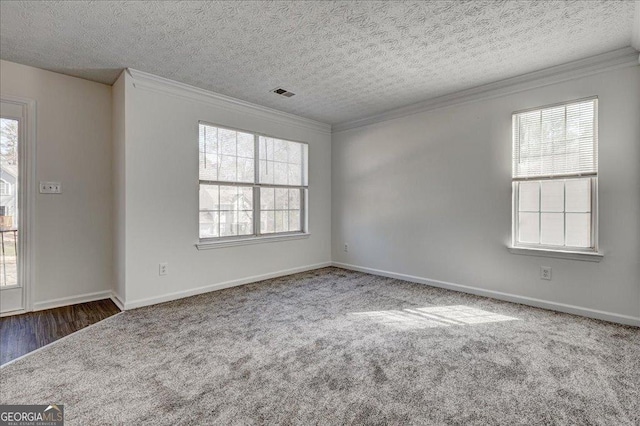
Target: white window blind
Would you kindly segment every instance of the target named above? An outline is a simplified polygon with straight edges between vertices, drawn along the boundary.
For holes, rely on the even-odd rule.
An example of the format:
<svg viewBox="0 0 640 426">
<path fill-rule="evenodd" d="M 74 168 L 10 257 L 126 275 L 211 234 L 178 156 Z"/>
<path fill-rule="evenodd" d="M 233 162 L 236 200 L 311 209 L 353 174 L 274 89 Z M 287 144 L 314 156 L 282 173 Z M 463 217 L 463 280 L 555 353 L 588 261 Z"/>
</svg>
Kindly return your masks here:
<svg viewBox="0 0 640 426">
<path fill-rule="evenodd" d="M 513 150 L 513 178 L 523 178 L 586 175 L 596 174 L 598 166 L 597 147 L 597 99 L 589 99 L 571 103 L 513 114 L 514 145 Z"/>
</svg>

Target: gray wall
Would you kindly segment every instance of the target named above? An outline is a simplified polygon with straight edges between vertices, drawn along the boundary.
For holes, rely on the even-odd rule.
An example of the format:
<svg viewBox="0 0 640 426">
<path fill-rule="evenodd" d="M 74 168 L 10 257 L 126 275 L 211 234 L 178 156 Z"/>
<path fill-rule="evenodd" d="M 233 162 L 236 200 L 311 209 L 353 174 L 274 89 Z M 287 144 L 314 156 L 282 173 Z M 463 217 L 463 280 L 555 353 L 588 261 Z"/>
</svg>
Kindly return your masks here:
<svg viewBox="0 0 640 426">
<path fill-rule="evenodd" d="M 125 73 L 125 127 L 124 156 L 117 154 L 115 169 L 126 176 L 117 180 L 116 194 L 126 206 L 124 220 L 116 226 L 124 235 L 124 244 L 118 243 L 117 261 L 124 264 L 125 307 L 135 307 L 211 290 L 226 283 L 252 280 L 252 278 L 326 265 L 331 261 L 331 136 L 328 126 L 322 125 L 322 130 L 296 125 L 297 118 L 283 118 L 283 114 L 264 108 L 247 108 L 229 100 L 212 100 L 205 95 L 194 94 L 190 89 L 177 89 L 169 84 L 138 81 Z M 198 240 L 198 121 L 207 122 L 309 143 L 309 238 L 198 251 L 195 246 Z M 158 276 L 159 262 L 169 262 L 169 273 L 165 276 Z"/>
<path fill-rule="evenodd" d="M 36 100 L 36 181 L 62 181 L 63 192 L 59 195 L 36 194 L 34 221 L 35 279 L 32 285 L 33 302 L 36 309 L 75 303 L 100 296 L 104 297 L 110 293 L 112 286 L 112 226 L 111 113 L 111 86 L 0 60 L 0 85 L 2 93 Z"/>
<path fill-rule="evenodd" d="M 451 283 L 636 318 L 640 316 L 640 67 L 635 66 L 598 74 L 502 97 L 443 108 L 336 133 L 332 140 L 332 259 L 336 262 Z M 600 263 L 517 255 L 507 252 L 511 229 L 511 112 L 518 110 L 592 96 L 599 96 L 599 155 L 600 246 L 605 256 Z M 540 281 L 540 265 L 553 267 L 553 281 Z M 344 243 L 350 244 L 348 254 L 344 250 Z"/>
</svg>

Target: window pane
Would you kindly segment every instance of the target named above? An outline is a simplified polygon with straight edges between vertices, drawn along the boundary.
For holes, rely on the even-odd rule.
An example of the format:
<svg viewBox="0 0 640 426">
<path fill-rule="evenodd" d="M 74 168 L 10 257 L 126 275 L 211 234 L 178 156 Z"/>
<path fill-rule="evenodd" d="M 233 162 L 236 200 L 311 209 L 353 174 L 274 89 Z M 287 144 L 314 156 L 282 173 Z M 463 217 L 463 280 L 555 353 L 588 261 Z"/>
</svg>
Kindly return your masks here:
<svg viewBox="0 0 640 426">
<path fill-rule="evenodd" d="M 238 187 L 238 210 L 242 210 L 253 211 L 253 187 Z"/>
<path fill-rule="evenodd" d="M 200 238 L 214 238 L 219 236 L 219 212 L 200 212 L 200 232 L 199 234 Z"/>
<path fill-rule="evenodd" d="M 252 134 L 200 124 L 199 128 L 200 174 L 200 180 L 236 182 L 255 182 L 254 170 L 255 166 L 253 158 L 255 149 L 254 138 Z"/>
<path fill-rule="evenodd" d="M 260 160 L 259 164 L 260 172 L 260 183 L 267 184 L 274 184 L 274 163 L 269 161 Z"/>
<path fill-rule="evenodd" d="M 285 188 L 275 188 L 275 210 L 285 210 L 289 208 L 288 197 L 289 199 L 289 189 Z"/>
<path fill-rule="evenodd" d="M 289 164 L 288 167 L 288 184 L 291 185 L 303 185 L 302 180 L 302 172 L 300 164 Z"/>
<path fill-rule="evenodd" d="M 539 211 L 539 190 L 540 186 L 539 182 L 523 182 L 519 184 L 519 211 L 526 211 L 535 212 Z"/>
<path fill-rule="evenodd" d="M 200 238 L 210 238 L 241 235 L 253 235 L 253 188 L 244 186 L 233 186 L 200 184 Z"/>
<path fill-rule="evenodd" d="M 200 124 L 199 129 L 199 179 L 213 181 L 218 180 L 218 151 L 217 128 Z"/>
<path fill-rule="evenodd" d="M 275 211 L 270 211 L 265 211 L 261 212 L 261 224 L 260 233 L 262 234 L 275 233 Z"/>
<path fill-rule="evenodd" d="M 229 210 L 225 211 L 220 211 L 220 237 L 239 235 L 237 233 L 237 211 L 233 210 Z"/>
<path fill-rule="evenodd" d="M 234 182 L 237 180 L 236 157 L 234 156 L 222 155 L 221 160 L 219 164 L 219 180 L 224 181 L 230 182 Z"/>
<path fill-rule="evenodd" d="M 544 245 L 555 245 L 560 246 L 564 245 L 564 213 L 541 213 L 541 222 L 540 243 Z"/>
<path fill-rule="evenodd" d="M 300 209 L 300 198 L 301 190 L 297 189 L 290 189 L 289 192 L 289 209 L 296 210 Z"/>
<path fill-rule="evenodd" d="M 289 164 L 293 164 L 300 165 L 302 160 L 302 145 L 304 144 L 297 143 L 293 143 L 289 145 L 288 154 L 288 162 Z"/>
<path fill-rule="evenodd" d="M 238 235 L 253 235 L 253 211 L 248 211 L 238 211 Z"/>
<path fill-rule="evenodd" d="M 287 167 L 286 163 L 273 162 L 274 184 L 288 185 Z"/>
<path fill-rule="evenodd" d="M 219 209 L 222 211 L 230 211 L 237 210 L 238 191 L 238 187 L 232 186 L 220 186 L 220 204 Z"/>
<path fill-rule="evenodd" d="M 265 137 L 259 137 L 260 180 L 260 183 L 269 184 L 302 186 L 306 185 L 307 166 L 307 148 L 306 144 Z"/>
<path fill-rule="evenodd" d="M 259 159 L 264 160 L 273 161 L 274 142 L 273 138 L 271 138 L 260 136 L 259 139 Z"/>
<path fill-rule="evenodd" d="M 518 227 L 519 231 L 518 241 L 522 243 L 536 243 L 536 244 L 540 242 L 539 223 L 539 213 L 524 213 L 522 212 L 518 214 L 519 223 Z"/>
<path fill-rule="evenodd" d="M 288 161 L 288 142 L 278 139 L 274 139 L 274 153 L 273 157 L 274 161 L 278 162 L 287 163 Z"/>
<path fill-rule="evenodd" d="M 237 153 L 238 157 L 249 158 L 254 158 L 254 152 L 255 148 L 254 141 L 254 136 L 250 134 L 244 133 L 238 133 L 237 146 Z"/>
<path fill-rule="evenodd" d="M 301 144 L 302 154 L 302 185 L 307 187 L 308 183 L 308 149 L 309 149 L 307 144 Z"/>
<path fill-rule="evenodd" d="M 288 230 L 288 212 L 286 211 L 276 211 L 275 214 L 275 232 L 287 232 Z"/>
<path fill-rule="evenodd" d="M 275 210 L 275 188 L 260 188 L 260 202 L 262 210 Z"/>
<path fill-rule="evenodd" d="M 293 188 L 266 188 L 262 187 L 260 191 L 260 201 L 261 211 L 260 234 L 286 232 L 297 232 L 302 231 L 301 221 L 301 189 Z"/>
<path fill-rule="evenodd" d="M 219 200 L 219 185 L 209 185 L 201 184 L 199 194 L 199 210 L 218 210 Z"/>
<path fill-rule="evenodd" d="M 541 211 L 546 212 L 564 212 L 564 181 L 543 181 L 541 184 Z"/>
<path fill-rule="evenodd" d="M 591 182 L 590 179 L 573 179 L 571 180 L 567 180 L 565 187 L 566 187 L 566 212 L 591 212 L 591 190 L 590 186 Z"/>
<path fill-rule="evenodd" d="M 566 245 L 572 247 L 580 247 L 584 248 L 591 247 L 591 213 L 566 213 Z"/>
<path fill-rule="evenodd" d="M 237 180 L 240 182 L 255 182 L 255 175 L 254 168 L 255 166 L 254 159 L 248 158 L 237 158 Z"/>
<path fill-rule="evenodd" d="M 290 210 L 289 213 L 289 231 L 292 232 L 297 231 L 301 231 L 300 211 L 296 210 Z"/>
<path fill-rule="evenodd" d="M 236 132 L 231 130 L 223 129 L 219 129 L 218 133 L 219 137 L 221 153 L 224 155 L 236 156 L 237 136 Z"/>
</svg>

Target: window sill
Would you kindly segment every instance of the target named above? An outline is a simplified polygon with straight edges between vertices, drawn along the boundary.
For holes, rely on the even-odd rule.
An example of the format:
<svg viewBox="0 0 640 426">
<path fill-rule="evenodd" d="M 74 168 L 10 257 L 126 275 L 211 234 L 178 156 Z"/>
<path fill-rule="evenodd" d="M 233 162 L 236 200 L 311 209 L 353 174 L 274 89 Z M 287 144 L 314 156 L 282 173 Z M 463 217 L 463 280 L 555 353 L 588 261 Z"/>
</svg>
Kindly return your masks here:
<svg viewBox="0 0 640 426">
<path fill-rule="evenodd" d="M 294 234 L 274 235 L 268 236 L 252 237 L 232 239 L 227 240 L 209 241 L 205 240 L 201 241 L 195 245 L 198 250 L 205 250 L 237 246 L 258 244 L 265 243 L 293 240 L 306 239 L 310 237 L 311 233 L 296 233 Z"/>
<path fill-rule="evenodd" d="M 568 251 L 553 250 L 524 247 L 519 247 L 507 246 L 509 252 L 513 254 L 545 257 L 594 262 L 600 262 L 604 257 L 602 253 L 598 252 L 590 252 Z"/>
</svg>

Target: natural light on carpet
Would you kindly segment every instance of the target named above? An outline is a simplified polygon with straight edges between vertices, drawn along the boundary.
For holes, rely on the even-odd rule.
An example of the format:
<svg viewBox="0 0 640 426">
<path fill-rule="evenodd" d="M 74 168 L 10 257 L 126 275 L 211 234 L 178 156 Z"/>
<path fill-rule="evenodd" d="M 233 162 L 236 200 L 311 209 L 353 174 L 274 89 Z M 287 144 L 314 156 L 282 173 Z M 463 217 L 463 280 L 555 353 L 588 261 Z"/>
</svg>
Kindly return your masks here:
<svg viewBox="0 0 640 426">
<path fill-rule="evenodd" d="M 453 306 L 445 306 L 405 309 L 401 310 L 377 311 L 353 313 L 358 317 L 371 319 L 393 327 L 402 328 L 425 328 L 440 327 L 456 325 L 469 325 L 498 322 L 518 320 L 518 318 L 511 317 L 486 311 L 476 308 L 460 305 Z"/>
</svg>

